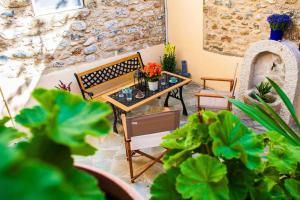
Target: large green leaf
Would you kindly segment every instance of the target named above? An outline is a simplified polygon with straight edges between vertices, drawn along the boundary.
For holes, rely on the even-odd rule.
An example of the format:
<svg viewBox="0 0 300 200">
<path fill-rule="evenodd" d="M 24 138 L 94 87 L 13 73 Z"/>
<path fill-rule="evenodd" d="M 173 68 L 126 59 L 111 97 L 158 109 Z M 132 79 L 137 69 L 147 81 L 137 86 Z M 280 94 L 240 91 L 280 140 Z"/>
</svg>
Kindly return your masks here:
<svg viewBox="0 0 300 200">
<path fill-rule="evenodd" d="M 27 136 L 26 135 L 26 134 L 19 131 L 15 129 L 10 127 L 6 127 L 5 125 L 9 120 L 11 118 L 6 117 L 0 120 L 0 143 L 7 144 L 11 142 L 11 141 L 19 138 Z"/>
<path fill-rule="evenodd" d="M 300 131 L 300 123 L 297 116 L 295 109 L 292 103 L 288 97 L 285 93 L 274 81 L 269 78 L 267 78 L 269 82 L 270 82 L 272 86 L 280 97 L 281 97 L 281 99 L 284 103 L 288 109 L 298 128 Z"/>
<path fill-rule="evenodd" d="M 70 200 L 74 200 L 78 199 L 75 194 L 72 190 L 64 181 L 63 175 L 54 168 L 37 161 L 26 161 L 28 162 L 21 163 L 13 169 L 0 172 L 0 199 L 19 200 L 36 200 L 34 199 L 53 200 L 61 199 Z"/>
<path fill-rule="evenodd" d="M 295 172 L 297 168 L 297 164 L 300 163 L 300 147 L 298 146 L 291 145 L 286 138 L 276 132 L 270 132 L 267 134 L 270 140 L 270 144 L 268 158 L 268 165 L 276 168 L 279 172 L 284 173 L 295 173 Z"/>
<path fill-rule="evenodd" d="M 189 122 L 184 126 L 176 130 L 172 133 L 164 137 L 161 146 L 171 150 L 163 158 L 165 168 L 168 169 L 172 167 L 177 167 L 185 160 L 192 155 L 194 150 L 200 147 L 201 143 L 207 141 L 208 133 L 208 125 L 199 123 L 199 118 L 197 114 L 189 116 Z"/>
<path fill-rule="evenodd" d="M 234 158 L 241 159 L 246 166 L 250 169 L 256 169 L 260 166 L 261 162 L 260 154 L 263 152 L 263 143 L 258 138 L 249 128 L 242 124 L 239 118 L 230 112 L 226 111 L 221 111 L 217 116 L 217 121 L 211 124 L 209 128 L 209 133 L 213 140 L 213 153 L 217 156 L 221 156 L 227 159 L 232 159 Z"/>
<path fill-rule="evenodd" d="M 259 110 L 266 113 L 271 118 L 274 120 L 274 125 L 277 125 L 279 129 L 283 131 L 281 132 L 280 132 L 287 140 L 292 141 L 291 144 L 297 143 L 300 144 L 300 137 L 294 131 L 277 113 L 271 106 L 264 102 L 261 98 L 257 96 L 258 100 L 260 101 L 261 105 L 256 104 L 255 107 Z"/>
<path fill-rule="evenodd" d="M 165 173 L 163 173 L 157 176 L 154 181 L 152 185 L 150 190 L 151 192 L 151 200 L 164 200 L 168 199 L 173 200 L 179 200 L 183 199 L 179 193 L 177 192 L 175 184 L 176 183 L 176 179 L 180 172 L 179 168 L 171 168 Z"/>
<path fill-rule="evenodd" d="M 195 158 L 190 158 L 181 164 L 180 168 L 181 174 L 177 177 L 176 186 L 177 191 L 182 194 L 183 198 L 187 199 L 190 198 L 193 200 L 212 200 L 229 199 L 229 195 L 228 182 L 226 176 L 227 170 L 225 165 L 215 158 L 205 155 L 200 155 Z"/>
<path fill-rule="evenodd" d="M 110 129 L 110 124 L 106 118 L 111 111 L 108 105 L 100 102 L 87 102 L 78 96 L 72 95 L 66 92 L 58 90 L 50 90 L 38 89 L 34 91 L 33 95 L 37 100 L 42 105 L 31 109 L 26 109 L 20 113 L 16 118 L 17 122 L 33 130 L 33 133 L 38 134 L 46 134 L 57 143 L 69 146 L 74 154 L 89 155 L 95 152 L 95 148 L 86 143 L 85 139 L 87 135 L 97 136 L 96 137 L 104 135 L 108 133 Z M 45 126 L 42 132 L 38 130 Z"/>
<path fill-rule="evenodd" d="M 257 175 L 252 171 L 245 167 L 245 166 L 240 160 L 232 159 L 234 160 L 230 160 L 226 161 L 226 164 L 228 172 L 227 175 L 229 183 L 230 195 L 230 199 L 233 200 L 241 200 L 246 199 L 248 195 L 250 190 L 253 186 L 257 177 Z"/>
<path fill-rule="evenodd" d="M 286 179 L 284 183 L 284 185 L 289 194 L 295 199 L 300 199 L 300 181 L 293 179 Z"/>
</svg>

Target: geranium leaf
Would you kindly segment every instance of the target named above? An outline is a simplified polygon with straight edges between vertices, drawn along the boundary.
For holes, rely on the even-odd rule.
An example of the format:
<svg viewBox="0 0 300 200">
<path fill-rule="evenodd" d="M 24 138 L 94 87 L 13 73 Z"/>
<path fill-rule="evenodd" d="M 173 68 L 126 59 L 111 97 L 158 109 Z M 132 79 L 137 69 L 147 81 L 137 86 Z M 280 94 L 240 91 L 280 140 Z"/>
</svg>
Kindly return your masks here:
<svg viewBox="0 0 300 200">
<path fill-rule="evenodd" d="M 279 172 L 284 173 L 293 173 L 295 172 L 297 167 L 297 163 L 300 163 L 300 147 L 290 144 L 288 140 L 277 132 L 268 132 L 267 136 L 270 140 L 271 145 L 270 146 L 268 157 L 268 165 L 272 167 L 275 167 Z"/>
<path fill-rule="evenodd" d="M 256 174 L 252 171 L 245 167 L 245 166 L 240 160 L 234 159 L 235 160 L 230 160 L 226 162 L 227 169 L 228 171 L 227 175 L 229 183 L 230 193 L 230 199 L 233 200 L 239 200 L 246 199 L 250 190 L 250 188 L 254 185 L 254 181 L 256 177 Z"/>
<path fill-rule="evenodd" d="M 300 181 L 293 179 L 286 179 L 284 183 L 284 185 L 286 189 L 291 196 L 296 199 L 300 199 Z"/>
<path fill-rule="evenodd" d="M 165 169 L 169 169 L 173 167 L 177 167 L 183 162 L 187 159 L 192 156 L 192 150 L 182 150 L 175 149 L 168 151 L 164 156 L 162 160 L 163 160 L 163 164 Z M 193 150 L 193 147 L 192 148 Z"/>
<path fill-rule="evenodd" d="M 0 172 L 0 199 L 4 199 L 15 200 L 23 199 L 27 200 L 32 199 L 55 200 L 60 199 L 73 200 L 78 199 L 71 189 L 64 181 L 63 175 L 58 171 L 54 168 L 40 162 L 36 161 L 25 161 L 21 163 L 14 167 L 14 170 L 11 170 Z"/>
<path fill-rule="evenodd" d="M 229 195 L 228 182 L 226 176 L 227 170 L 225 165 L 215 158 L 205 155 L 200 155 L 195 158 L 190 158 L 181 164 L 180 167 L 181 174 L 177 177 L 176 182 L 176 188 L 179 193 L 182 194 L 183 198 L 187 199 L 191 198 L 193 200 L 212 200 L 229 199 Z"/>
<path fill-rule="evenodd" d="M 94 153 L 95 149 L 85 142 L 86 135 L 90 135 L 98 137 L 107 134 L 110 129 L 110 124 L 106 117 L 110 114 L 111 110 L 107 104 L 98 102 L 86 102 L 81 97 L 59 90 L 52 90 L 38 89 L 33 92 L 33 96 L 37 99 L 41 106 L 24 110 L 20 115 L 16 117 L 17 122 L 27 127 L 37 129 L 41 126 L 46 126 L 46 132 L 51 139 L 58 143 L 69 146 L 74 154 L 83 155 L 88 155 Z M 43 132 L 34 131 L 34 133 L 43 134 Z"/>
<path fill-rule="evenodd" d="M 263 151 L 263 146 L 262 141 L 258 139 L 255 134 L 251 133 L 253 132 L 243 124 L 241 122 L 238 117 L 230 112 L 226 111 L 221 111 L 217 116 L 217 121 L 211 124 L 209 128 L 209 133 L 213 140 L 213 153 L 217 156 L 221 156 L 227 159 L 232 159 L 234 158 L 241 159 L 244 163 L 249 169 L 255 169 L 259 167 L 261 163 L 260 155 Z"/>
<path fill-rule="evenodd" d="M 27 108 L 22 110 L 19 115 L 16 116 L 16 121 L 20 124 L 31 129 L 34 128 L 39 127 L 47 122 L 48 118 L 48 114 L 47 111 L 40 106 L 36 106 L 32 108 Z"/>
<path fill-rule="evenodd" d="M 11 118 L 6 117 L 0 120 L 0 143 L 7 144 L 13 140 L 26 136 L 26 134 L 19 131 L 15 129 L 10 127 L 6 127 L 5 124 Z"/>
<path fill-rule="evenodd" d="M 176 187 L 175 185 L 177 176 L 181 173 L 180 172 L 179 168 L 171 168 L 165 173 L 163 173 L 157 176 L 154 181 L 152 185 L 150 190 L 151 192 L 151 200 L 164 200 L 168 199 L 173 200 L 181 200 L 183 199 L 179 193 L 177 192 Z"/>
</svg>

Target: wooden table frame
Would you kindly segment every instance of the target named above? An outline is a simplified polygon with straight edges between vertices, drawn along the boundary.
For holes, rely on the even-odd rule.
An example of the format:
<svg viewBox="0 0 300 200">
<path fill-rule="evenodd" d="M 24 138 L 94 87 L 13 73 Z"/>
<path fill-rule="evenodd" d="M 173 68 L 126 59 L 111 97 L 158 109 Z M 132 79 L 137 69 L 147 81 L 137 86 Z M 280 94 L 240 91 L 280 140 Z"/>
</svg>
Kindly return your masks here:
<svg viewBox="0 0 300 200">
<path fill-rule="evenodd" d="M 113 128 L 114 132 L 118 133 L 117 128 L 117 122 L 120 121 L 120 116 L 121 114 L 125 114 L 160 97 L 164 95 L 164 94 L 168 94 L 165 100 L 164 106 L 167 107 L 169 106 L 168 103 L 170 97 L 180 100 L 183 108 L 183 115 L 187 116 L 188 114 L 183 98 L 183 86 L 193 81 L 189 78 L 188 78 L 175 74 L 168 72 L 164 71 L 161 73 L 177 77 L 183 80 L 182 82 L 178 83 L 171 87 L 167 88 L 164 90 L 137 103 L 131 106 L 126 106 L 121 103 L 118 101 L 110 97 L 110 95 L 115 93 L 119 91 L 123 88 L 129 87 L 135 84 L 131 83 L 120 88 L 113 90 L 108 93 L 104 94 L 102 97 L 103 99 L 111 104 L 113 111 L 114 117 L 114 121 Z"/>
</svg>

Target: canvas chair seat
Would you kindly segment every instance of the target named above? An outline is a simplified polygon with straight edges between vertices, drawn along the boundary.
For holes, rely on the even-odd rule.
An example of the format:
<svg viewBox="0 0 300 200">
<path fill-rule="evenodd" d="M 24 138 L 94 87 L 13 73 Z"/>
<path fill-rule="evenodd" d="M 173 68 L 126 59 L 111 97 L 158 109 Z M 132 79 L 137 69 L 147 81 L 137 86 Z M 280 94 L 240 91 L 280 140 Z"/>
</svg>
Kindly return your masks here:
<svg viewBox="0 0 300 200">
<path fill-rule="evenodd" d="M 213 90 L 204 89 L 200 91 L 199 95 L 200 97 L 201 107 L 207 109 L 212 110 L 216 110 L 227 109 L 228 100 L 224 98 L 212 98 L 214 95 L 222 97 L 227 97 L 231 98 L 232 96 L 231 92 L 227 91 Z"/>
<path fill-rule="evenodd" d="M 136 150 L 150 148 L 154 147 L 158 147 L 162 142 L 162 137 L 163 137 L 170 133 L 170 131 L 166 131 L 166 132 L 155 133 L 150 135 L 136 136 L 132 137 L 131 140 L 131 150 Z"/>
<path fill-rule="evenodd" d="M 160 146 L 163 137 L 179 127 L 180 123 L 180 111 L 169 111 L 136 117 L 127 117 L 123 113 L 121 117 L 124 130 L 124 135 L 125 143 L 126 155 L 129 165 L 130 175 L 132 183 L 139 177 L 156 163 L 158 162 L 162 163 L 161 159 L 167 151 L 166 150 L 155 157 L 146 153 L 140 150 Z M 133 157 L 137 154 L 144 156 L 150 159 L 150 163 L 149 161 L 140 172 L 134 174 L 133 165 Z"/>
</svg>

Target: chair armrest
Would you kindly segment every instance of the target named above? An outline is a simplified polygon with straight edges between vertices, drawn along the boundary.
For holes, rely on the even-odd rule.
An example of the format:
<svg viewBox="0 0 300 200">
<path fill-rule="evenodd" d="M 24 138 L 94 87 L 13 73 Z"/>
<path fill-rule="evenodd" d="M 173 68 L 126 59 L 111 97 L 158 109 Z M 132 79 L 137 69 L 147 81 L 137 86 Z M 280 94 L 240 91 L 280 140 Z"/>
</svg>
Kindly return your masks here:
<svg viewBox="0 0 300 200">
<path fill-rule="evenodd" d="M 211 77 L 201 77 L 201 80 L 208 81 L 217 81 L 230 82 L 234 82 L 234 79 L 227 78 L 223 78 Z"/>
</svg>

